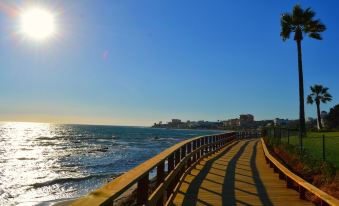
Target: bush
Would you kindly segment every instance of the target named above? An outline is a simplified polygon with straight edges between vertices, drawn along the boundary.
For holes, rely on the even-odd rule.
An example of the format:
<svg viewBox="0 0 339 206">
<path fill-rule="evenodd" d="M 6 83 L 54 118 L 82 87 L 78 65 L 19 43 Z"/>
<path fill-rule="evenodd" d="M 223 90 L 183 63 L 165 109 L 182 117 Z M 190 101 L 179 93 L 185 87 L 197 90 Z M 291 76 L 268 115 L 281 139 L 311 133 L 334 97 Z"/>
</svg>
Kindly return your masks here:
<svg viewBox="0 0 339 206">
<path fill-rule="evenodd" d="M 306 150 L 300 152 L 300 148 L 296 146 L 284 143 L 279 144 L 268 138 L 265 138 L 265 141 L 270 149 L 274 151 L 274 152 L 286 166 L 301 177 L 317 186 L 318 186 L 332 182 L 336 174 L 336 167 L 332 164 L 318 159 L 314 157 L 311 153 Z"/>
<path fill-rule="evenodd" d="M 339 104 L 337 104 L 337 105 L 330 109 L 330 111 L 327 116 L 326 120 L 326 124 L 329 128 L 338 130 L 339 128 Z"/>
</svg>

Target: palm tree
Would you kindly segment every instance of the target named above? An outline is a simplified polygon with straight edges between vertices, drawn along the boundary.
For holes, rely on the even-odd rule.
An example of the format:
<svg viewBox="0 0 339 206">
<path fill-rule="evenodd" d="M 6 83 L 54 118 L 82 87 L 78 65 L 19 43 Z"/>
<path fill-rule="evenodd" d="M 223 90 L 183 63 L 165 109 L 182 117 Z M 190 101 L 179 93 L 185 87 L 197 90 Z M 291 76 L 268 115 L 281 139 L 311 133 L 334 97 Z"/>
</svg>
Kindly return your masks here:
<svg viewBox="0 0 339 206">
<path fill-rule="evenodd" d="M 310 87 L 310 88 L 312 92 L 307 98 L 307 103 L 310 104 L 316 103 L 317 111 L 317 120 L 318 130 L 322 129 L 323 127 L 321 122 L 320 111 L 320 104 L 321 102 L 324 103 L 330 102 L 332 100 L 332 96 L 328 93 L 328 88 L 321 86 L 323 85 L 318 85 L 316 84 Z"/>
<path fill-rule="evenodd" d="M 298 59 L 299 86 L 299 102 L 300 108 L 299 113 L 300 135 L 306 134 L 305 122 L 304 99 L 303 74 L 302 61 L 301 42 L 303 39 L 303 34 L 315 39 L 320 40 L 322 39 L 320 33 L 326 30 L 326 26 L 319 21 L 321 20 L 314 20 L 315 12 L 310 8 L 303 10 L 298 4 L 294 6 L 292 13 L 286 13 L 282 14 L 281 21 L 281 31 L 280 35 L 284 41 L 289 39 L 291 33 L 294 32 L 294 39 L 297 43 Z"/>
</svg>

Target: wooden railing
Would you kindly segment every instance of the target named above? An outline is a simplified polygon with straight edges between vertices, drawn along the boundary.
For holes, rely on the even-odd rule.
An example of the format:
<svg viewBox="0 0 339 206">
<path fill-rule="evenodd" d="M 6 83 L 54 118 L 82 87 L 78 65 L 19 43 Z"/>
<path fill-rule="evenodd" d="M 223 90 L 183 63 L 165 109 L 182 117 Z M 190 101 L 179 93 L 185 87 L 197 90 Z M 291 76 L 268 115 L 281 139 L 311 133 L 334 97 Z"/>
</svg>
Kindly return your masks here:
<svg viewBox="0 0 339 206">
<path fill-rule="evenodd" d="M 236 137 L 239 139 L 254 138 L 259 138 L 260 136 L 260 132 L 259 132 L 256 130 L 251 130 L 249 131 L 240 131 L 236 133 Z"/>
<path fill-rule="evenodd" d="M 289 170 L 277 160 L 270 154 L 263 139 L 261 139 L 261 140 L 266 161 L 274 170 L 274 172 L 279 173 L 279 177 L 280 179 L 284 179 L 286 182 L 286 186 L 289 188 L 294 188 L 294 185 L 296 185 L 296 189 L 299 191 L 299 195 L 301 199 L 306 199 L 306 191 L 316 196 L 320 201 L 320 205 L 329 205 L 338 206 L 339 204 L 339 200 L 331 196 L 314 186 L 293 173 Z"/>
<path fill-rule="evenodd" d="M 237 135 L 235 132 L 198 137 L 181 142 L 164 151 L 117 178 L 111 182 L 72 203 L 71 205 L 78 206 L 113 205 L 114 200 L 120 196 L 125 192 L 136 185 L 136 205 L 168 205 L 174 195 L 175 188 L 178 186 L 180 178 L 184 175 L 185 171 L 190 168 L 204 157 L 219 150 L 226 145 L 235 139 Z M 154 178 L 150 179 L 150 171 L 156 171 L 156 174 Z"/>
</svg>

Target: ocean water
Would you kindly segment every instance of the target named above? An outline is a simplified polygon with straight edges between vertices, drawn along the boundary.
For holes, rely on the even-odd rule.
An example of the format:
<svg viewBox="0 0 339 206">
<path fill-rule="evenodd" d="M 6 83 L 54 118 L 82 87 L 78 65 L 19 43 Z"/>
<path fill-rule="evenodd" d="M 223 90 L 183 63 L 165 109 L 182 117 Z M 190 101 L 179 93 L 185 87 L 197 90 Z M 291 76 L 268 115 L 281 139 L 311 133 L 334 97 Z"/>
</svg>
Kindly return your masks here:
<svg viewBox="0 0 339 206">
<path fill-rule="evenodd" d="M 182 140 L 196 136 L 219 133 L 223 131 L 185 130 L 155 129 L 151 128 L 110 126 L 78 125 L 68 125 L 37 123 L 19 123 L 9 122 L 0 124 L 0 205 L 48 205 L 56 201 L 64 200 L 81 196 L 99 187 L 118 175 L 132 168 Z"/>
</svg>

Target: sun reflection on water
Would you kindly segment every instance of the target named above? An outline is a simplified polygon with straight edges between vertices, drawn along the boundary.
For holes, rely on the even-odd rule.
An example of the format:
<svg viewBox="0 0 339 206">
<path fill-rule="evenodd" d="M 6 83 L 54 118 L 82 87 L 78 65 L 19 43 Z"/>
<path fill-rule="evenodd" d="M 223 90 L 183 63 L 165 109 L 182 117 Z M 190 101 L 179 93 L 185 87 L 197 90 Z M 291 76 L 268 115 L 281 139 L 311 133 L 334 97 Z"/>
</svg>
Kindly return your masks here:
<svg viewBox="0 0 339 206">
<path fill-rule="evenodd" d="M 1 166 L 0 171 L 0 202 L 4 199 L 10 200 L 14 198 L 16 199 L 27 200 L 23 202 L 8 202 L 11 204 L 31 205 L 32 197 L 42 197 L 35 200 L 38 201 L 44 201 L 49 195 L 45 195 L 54 191 L 47 191 L 57 189 L 58 188 L 44 188 L 41 190 L 32 189 L 37 183 L 42 182 L 49 181 L 60 177 L 60 174 L 55 172 L 53 169 L 59 167 L 58 157 L 63 153 L 58 150 L 58 145 L 47 140 L 56 136 L 55 131 L 55 126 L 47 123 L 8 122 L 0 125 L 0 162 Z M 4 191 L 12 191 L 9 193 Z"/>
<path fill-rule="evenodd" d="M 7 123 L 0 123 L 0 205 L 48 205 L 52 202 L 64 199 L 79 197 L 106 183 L 110 179 L 132 168 L 166 148 L 185 138 L 211 133 L 216 133 L 211 131 L 167 130 L 146 128 L 82 125 L 64 125 L 40 123 L 11 122 Z"/>
</svg>

